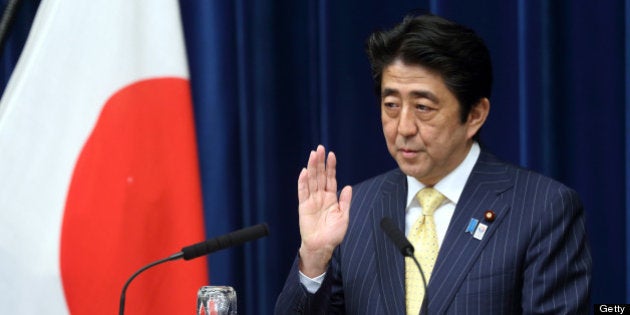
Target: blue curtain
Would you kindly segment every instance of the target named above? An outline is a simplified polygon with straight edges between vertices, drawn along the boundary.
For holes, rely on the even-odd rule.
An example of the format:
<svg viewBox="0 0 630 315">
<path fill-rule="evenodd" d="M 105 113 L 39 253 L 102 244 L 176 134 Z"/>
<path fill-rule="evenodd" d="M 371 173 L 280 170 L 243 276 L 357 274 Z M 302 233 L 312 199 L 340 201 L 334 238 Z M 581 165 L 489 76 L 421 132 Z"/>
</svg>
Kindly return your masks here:
<svg viewBox="0 0 630 315">
<path fill-rule="evenodd" d="M 500 157 L 558 179 L 577 190 L 584 201 L 594 262 L 593 303 L 630 303 L 629 257 L 630 217 L 630 0 L 618 1 L 564 0 L 483 0 L 477 1 L 455 0 L 408 1 L 402 0 L 299 1 L 287 0 L 228 1 L 180 0 L 187 44 L 197 126 L 208 238 L 260 222 L 268 222 L 272 235 L 262 240 L 210 256 L 211 284 L 233 285 L 238 291 L 240 313 L 270 314 L 300 242 L 297 217 L 296 181 L 311 149 L 321 142 L 338 154 L 338 179 L 341 185 L 352 184 L 396 166 L 387 152 L 381 131 L 378 102 L 373 92 L 367 59 L 364 53 L 364 41 L 374 29 L 391 27 L 413 9 L 430 11 L 472 27 L 487 41 L 493 60 L 495 78 L 490 117 L 482 133 L 483 144 Z M 6 83 L 20 50 L 39 1 L 24 1 L 2 56 L 2 84 Z"/>
<path fill-rule="evenodd" d="M 36 11 L 41 0 L 27 0 L 21 2 L 17 5 L 12 23 L 7 23 L 8 26 L 5 30 L 3 41 L 3 45 L 0 57 L 0 93 L 2 93 L 16 64 L 26 40 Z M 0 0 L 2 12 L 6 9 L 9 0 Z"/>
</svg>

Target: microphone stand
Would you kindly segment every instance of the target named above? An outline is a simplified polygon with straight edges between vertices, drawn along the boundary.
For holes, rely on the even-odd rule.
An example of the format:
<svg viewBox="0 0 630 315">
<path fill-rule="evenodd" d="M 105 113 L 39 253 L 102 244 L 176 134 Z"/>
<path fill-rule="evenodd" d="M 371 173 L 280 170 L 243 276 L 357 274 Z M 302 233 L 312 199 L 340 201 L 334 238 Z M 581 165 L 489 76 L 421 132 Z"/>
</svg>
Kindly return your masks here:
<svg viewBox="0 0 630 315">
<path fill-rule="evenodd" d="M 120 299 L 119 315 L 124 315 L 125 299 L 126 291 L 132 280 L 144 271 L 156 265 L 166 262 L 178 259 L 182 257 L 182 252 L 170 256 L 153 262 L 143 267 L 134 273 L 126 282 L 123 287 Z"/>
<path fill-rule="evenodd" d="M 413 260 L 419 271 L 421 276 L 424 288 L 424 296 L 423 300 L 421 304 L 421 307 L 419 311 L 419 315 L 421 314 L 423 309 L 425 308 L 428 303 L 428 299 L 427 284 L 425 276 L 423 271 L 419 263 L 416 258 L 413 254 L 410 256 Z"/>
<path fill-rule="evenodd" d="M 421 267 L 414 254 L 414 248 L 404 234 L 395 224 L 389 217 L 385 217 L 381 219 L 380 225 L 385 233 L 399 250 L 404 257 L 408 257 L 412 259 L 420 273 L 423 284 L 424 290 L 424 297 L 420 307 L 419 314 L 421 314 L 423 309 L 427 307 L 428 303 L 428 299 L 427 284 L 425 276 L 423 271 Z"/>
<path fill-rule="evenodd" d="M 259 224 L 254 226 L 238 230 L 224 235 L 182 248 L 182 251 L 165 258 L 158 260 L 143 267 L 131 276 L 124 285 L 122 290 L 119 307 L 119 315 L 124 315 L 125 294 L 128 286 L 134 278 L 144 271 L 156 265 L 173 260 L 180 259 L 189 260 L 206 255 L 215 251 L 238 245 L 269 235 L 268 226 L 265 224 Z"/>
</svg>

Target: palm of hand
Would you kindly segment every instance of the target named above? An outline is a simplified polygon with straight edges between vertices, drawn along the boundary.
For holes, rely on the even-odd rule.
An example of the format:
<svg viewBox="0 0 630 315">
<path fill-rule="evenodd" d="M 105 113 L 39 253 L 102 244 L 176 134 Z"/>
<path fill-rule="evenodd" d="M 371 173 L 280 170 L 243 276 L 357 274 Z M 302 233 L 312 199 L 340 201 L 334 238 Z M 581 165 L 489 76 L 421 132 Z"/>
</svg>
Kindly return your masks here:
<svg viewBox="0 0 630 315">
<path fill-rule="evenodd" d="M 300 229 L 303 243 L 308 249 L 321 248 L 325 248 L 332 251 L 342 240 L 346 232 L 348 221 L 341 210 L 337 198 L 336 192 L 324 191 L 311 196 L 299 205 Z"/>
</svg>

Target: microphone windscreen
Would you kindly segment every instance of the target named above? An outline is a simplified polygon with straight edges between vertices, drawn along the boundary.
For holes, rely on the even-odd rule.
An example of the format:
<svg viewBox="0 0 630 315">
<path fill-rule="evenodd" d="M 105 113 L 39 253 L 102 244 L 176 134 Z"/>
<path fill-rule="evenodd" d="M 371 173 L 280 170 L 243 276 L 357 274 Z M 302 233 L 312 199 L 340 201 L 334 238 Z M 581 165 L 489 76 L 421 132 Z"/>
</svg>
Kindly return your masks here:
<svg viewBox="0 0 630 315">
<path fill-rule="evenodd" d="M 183 257 L 186 261 L 192 259 L 223 249 L 234 246 L 237 246 L 242 244 L 268 235 L 269 233 L 268 228 L 266 224 L 259 224 L 254 226 L 238 230 L 203 242 L 182 248 Z"/>
<path fill-rule="evenodd" d="M 414 249 L 412 245 L 405 236 L 404 234 L 395 224 L 389 217 L 385 217 L 381 220 L 380 225 L 387 236 L 392 240 L 395 245 L 404 256 L 413 256 Z"/>
</svg>

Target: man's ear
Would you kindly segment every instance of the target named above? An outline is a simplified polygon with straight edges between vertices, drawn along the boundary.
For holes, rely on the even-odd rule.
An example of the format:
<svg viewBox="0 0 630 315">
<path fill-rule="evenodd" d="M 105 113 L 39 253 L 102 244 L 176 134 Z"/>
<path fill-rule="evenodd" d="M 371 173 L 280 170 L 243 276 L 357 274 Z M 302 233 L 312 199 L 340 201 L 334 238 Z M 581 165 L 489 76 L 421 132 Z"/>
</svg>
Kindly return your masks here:
<svg viewBox="0 0 630 315">
<path fill-rule="evenodd" d="M 490 107 L 490 101 L 484 97 L 477 102 L 471 109 L 468 115 L 467 121 L 468 129 L 467 134 L 469 138 L 472 138 L 479 130 L 484 124 L 489 113 Z"/>
</svg>

